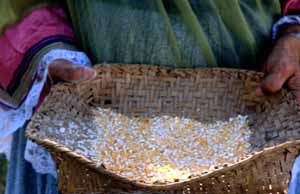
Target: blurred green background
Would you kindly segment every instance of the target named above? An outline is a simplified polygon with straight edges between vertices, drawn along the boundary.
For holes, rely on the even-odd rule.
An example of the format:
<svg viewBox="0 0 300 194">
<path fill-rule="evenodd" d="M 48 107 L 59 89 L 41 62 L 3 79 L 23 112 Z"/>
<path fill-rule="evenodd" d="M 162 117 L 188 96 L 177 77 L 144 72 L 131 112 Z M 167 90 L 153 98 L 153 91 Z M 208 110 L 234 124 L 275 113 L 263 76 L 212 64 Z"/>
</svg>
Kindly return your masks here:
<svg viewBox="0 0 300 194">
<path fill-rule="evenodd" d="M 0 153 L 0 194 L 4 194 L 4 193 L 6 178 L 5 179 L 6 175 L 7 167 L 8 165 L 4 155 L 1 155 Z"/>
</svg>

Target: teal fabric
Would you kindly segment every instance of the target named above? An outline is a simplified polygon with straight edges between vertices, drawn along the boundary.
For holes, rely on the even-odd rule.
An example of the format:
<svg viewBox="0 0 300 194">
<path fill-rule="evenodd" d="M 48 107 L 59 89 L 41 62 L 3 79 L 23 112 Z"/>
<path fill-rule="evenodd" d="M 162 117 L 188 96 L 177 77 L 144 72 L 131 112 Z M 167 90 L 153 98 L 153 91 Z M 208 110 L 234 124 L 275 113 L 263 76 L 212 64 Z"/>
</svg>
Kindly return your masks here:
<svg viewBox="0 0 300 194">
<path fill-rule="evenodd" d="M 71 18 L 79 41 L 83 49 L 88 53 L 95 63 L 132 63 L 155 64 L 179 67 L 210 67 L 215 66 L 245 68 L 257 69 L 269 52 L 272 22 L 280 16 L 280 6 L 278 0 L 171 0 L 68 0 L 67 2 Z"/>
<path fill-rule="evenodd" d="M 57 188 L 57 184 L 56 180 L 53 176 L 49 175 L 43 175 L 35 172 L 30 163 L 26 162 L 24 158 L 24 153 L 27 140 L 26 141 L 25 134 L 25 125 L 24 127 L 15 132 L 13 136 L 13 141 L 11 151 L 11 155 L 7 177 L 7 182 L 5 194 L 59 194 Z"/>
</svg>

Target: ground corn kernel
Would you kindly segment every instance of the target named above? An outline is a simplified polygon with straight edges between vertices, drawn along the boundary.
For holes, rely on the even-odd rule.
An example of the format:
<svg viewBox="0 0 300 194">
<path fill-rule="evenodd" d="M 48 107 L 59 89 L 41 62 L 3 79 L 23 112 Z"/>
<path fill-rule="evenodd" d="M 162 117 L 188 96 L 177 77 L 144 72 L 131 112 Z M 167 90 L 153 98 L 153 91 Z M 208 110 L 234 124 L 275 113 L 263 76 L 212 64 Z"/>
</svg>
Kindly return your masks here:
<svg viewBox="0 0 300 194">
<path fill-rule="evenodd" d="M 149 184 L 156 183 L 170 183 L 176 181 L 185 180 L 192 176 L 200 175 L 203 171 L 207 171 L 213 166 L 231 163 L 244 156 L 249 152 L 250 148 L 249 140 L 251 133 L 248 125 L 246 116 L 239 116 L 230 119 L 226 122 L 217 121 L 211 124 L 205 124 L 195 120 L 184 118 L 165 116 L 150 118 L 130 118 L 107 109 L 98 108 L 94 110 L 96 123 L 99 127 L 99 143 L 97 146 L 99 160 L 102 161 L 104 166 L 115 173 L 133 180 L 141 181 Z"/>
</svg>

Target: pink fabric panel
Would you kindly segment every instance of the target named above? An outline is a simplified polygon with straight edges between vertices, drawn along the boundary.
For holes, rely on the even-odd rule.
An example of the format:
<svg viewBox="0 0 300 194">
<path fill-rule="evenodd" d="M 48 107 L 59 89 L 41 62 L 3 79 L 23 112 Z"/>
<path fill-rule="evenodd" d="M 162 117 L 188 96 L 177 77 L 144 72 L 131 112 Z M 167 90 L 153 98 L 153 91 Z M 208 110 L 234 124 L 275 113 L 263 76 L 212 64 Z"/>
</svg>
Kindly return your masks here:
<svg viewBox="0 0 300 194">
<path fill-rule="evenodd" d="M 3 88 L 6 89 L 13 77 L 14 72 L 23 58 L 23 54 L 16 51 L 11 45 L 9 41 L 6 36 L 2 36 L 0 39 L 0 83 Z"/>
</svg>

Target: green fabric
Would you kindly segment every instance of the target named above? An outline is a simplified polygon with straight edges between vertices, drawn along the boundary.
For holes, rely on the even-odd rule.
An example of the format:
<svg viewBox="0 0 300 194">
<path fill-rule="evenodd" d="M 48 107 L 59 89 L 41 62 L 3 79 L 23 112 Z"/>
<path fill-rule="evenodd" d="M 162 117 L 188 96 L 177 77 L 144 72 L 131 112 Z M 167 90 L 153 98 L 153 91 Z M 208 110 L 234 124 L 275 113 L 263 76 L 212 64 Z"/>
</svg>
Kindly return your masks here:
<svg viewBox="0 0 300 194">
<path fill-rule="evenodd" d="M 56 0 L 0 0 L 0 36 L 4 30 L 7 26 L 12 25 L 19 21 L 22 17 L 28 13 L 33 9 L 40 6 L 51 5 L 57 5 L 57 4 Z"/>
<path fill-rule="evenodd" d="M 95 63 L 132 63 L 155 64 L 180 67 L 213 66 L 249 68 L 255 69 L 261 64 L 269 50 L 271 29 L 273 23 L 280 15 L 280 7 L 279 0 L 155 0 L 67 0 L 69 11 L 77 36 L 82 47 L 88 53 Z"/>
</svg>

